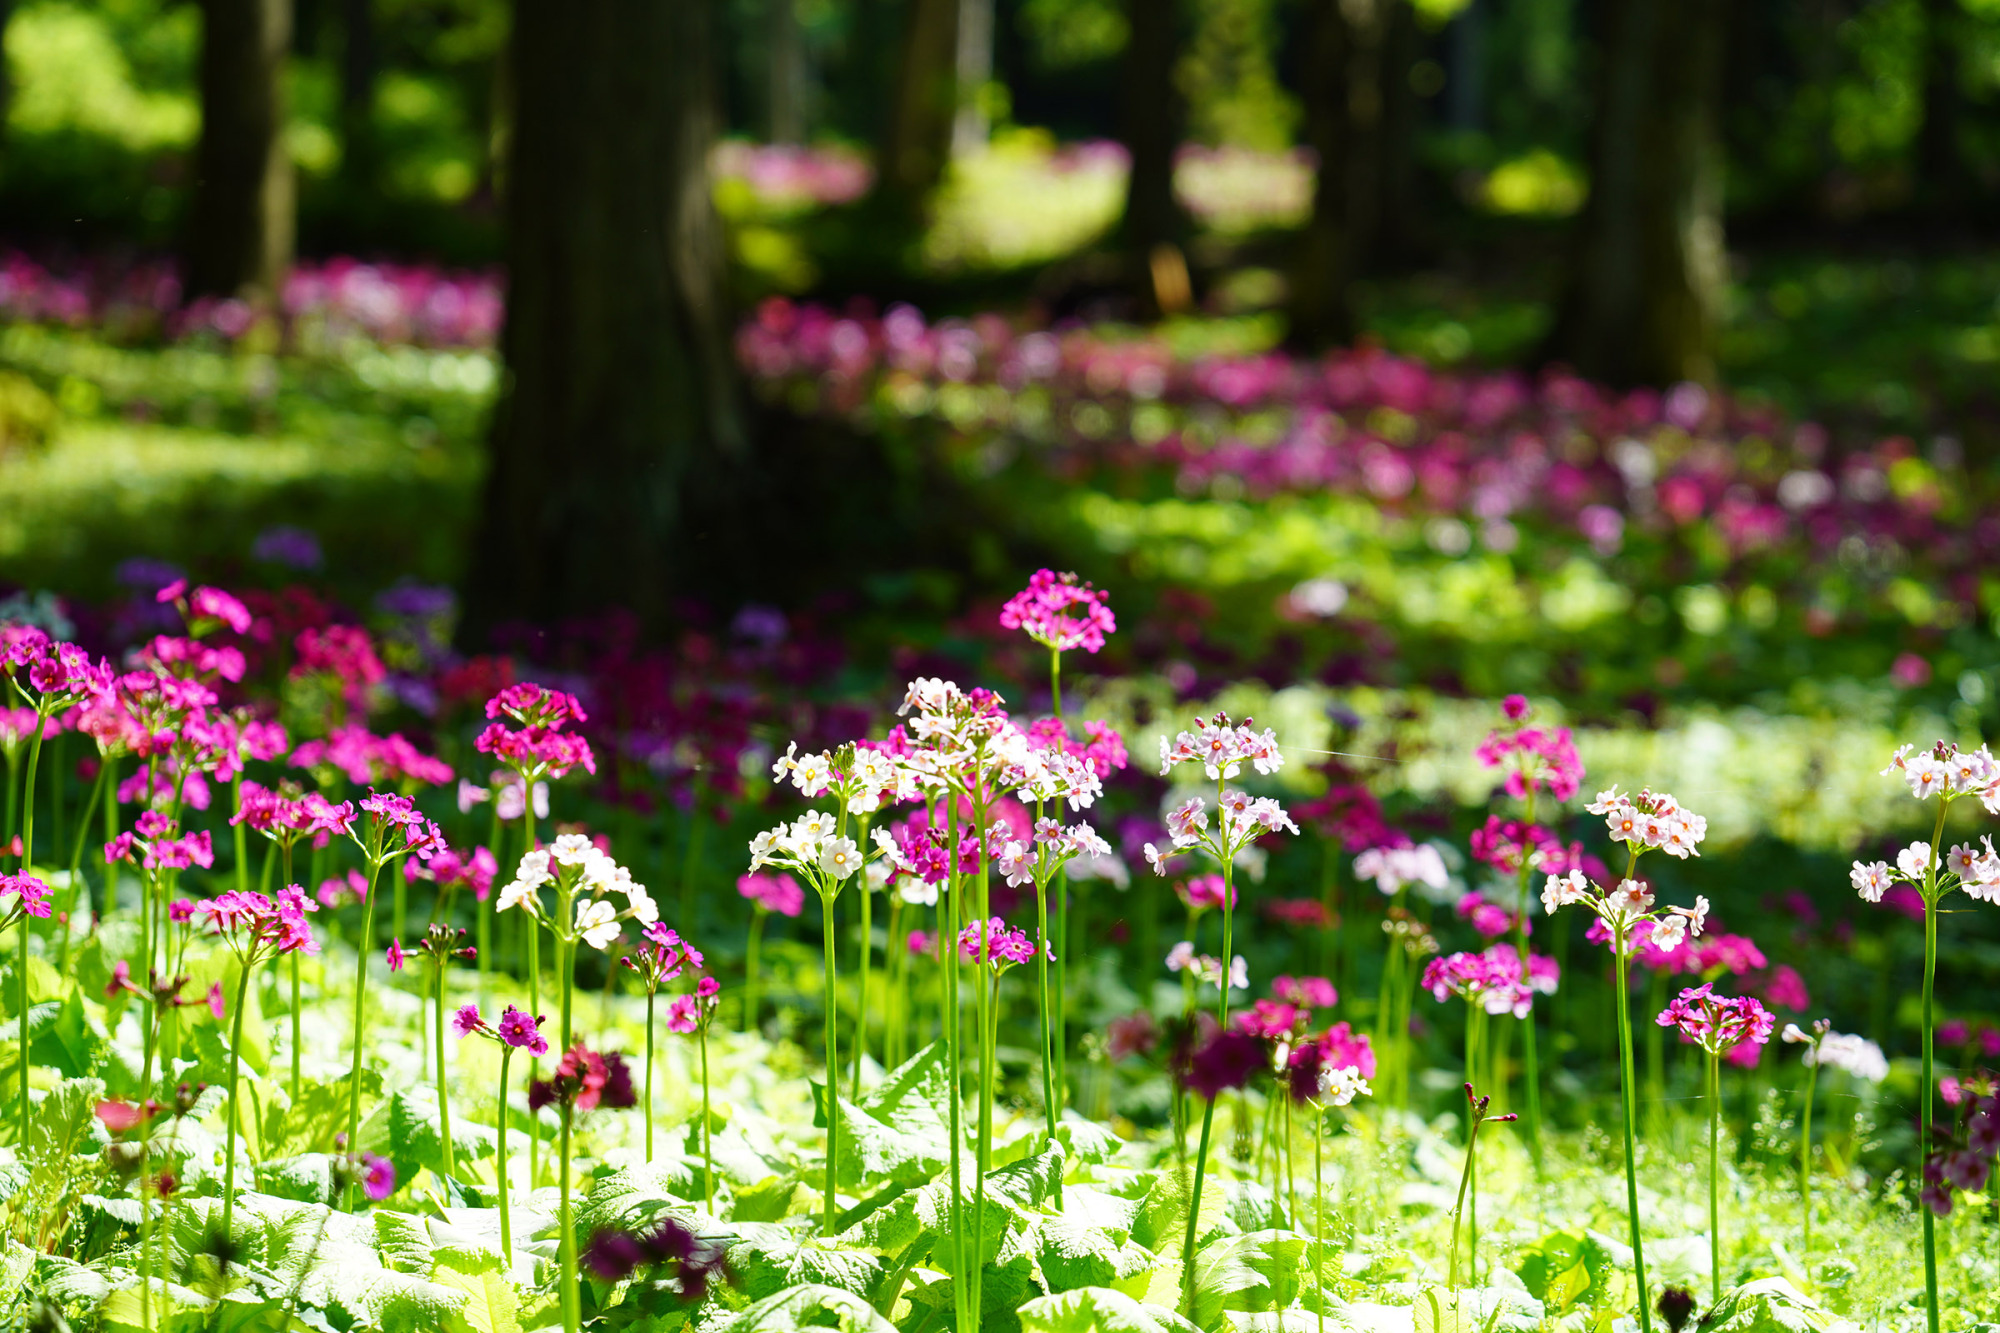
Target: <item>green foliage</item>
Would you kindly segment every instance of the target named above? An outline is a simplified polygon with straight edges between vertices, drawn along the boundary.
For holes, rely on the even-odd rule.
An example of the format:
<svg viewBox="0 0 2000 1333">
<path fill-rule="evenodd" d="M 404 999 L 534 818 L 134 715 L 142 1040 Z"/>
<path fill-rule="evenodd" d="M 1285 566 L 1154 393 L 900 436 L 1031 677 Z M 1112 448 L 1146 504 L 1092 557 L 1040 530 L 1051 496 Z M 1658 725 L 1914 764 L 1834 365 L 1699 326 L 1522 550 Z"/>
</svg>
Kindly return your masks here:
<svg viewBox="0 0 2000 1333">
<path fill-rule="evenodd" d="M 1812 1302 L 1783 1277 L 1768 1277 L 1730 1288 L 1699 1323 L 1699 1333 L 1846 1333 L 1858 1327 Z"/>
<path fill-rule="evenodd" d="M 1190 1333 L 1198 1327 L 1170 1308 L 1141 1303 L 1120 1292 L 1099 1285 L 1045 1296 L 1024 1304 L 1019 1311 L 1023 1333 Z"/>
</svg>

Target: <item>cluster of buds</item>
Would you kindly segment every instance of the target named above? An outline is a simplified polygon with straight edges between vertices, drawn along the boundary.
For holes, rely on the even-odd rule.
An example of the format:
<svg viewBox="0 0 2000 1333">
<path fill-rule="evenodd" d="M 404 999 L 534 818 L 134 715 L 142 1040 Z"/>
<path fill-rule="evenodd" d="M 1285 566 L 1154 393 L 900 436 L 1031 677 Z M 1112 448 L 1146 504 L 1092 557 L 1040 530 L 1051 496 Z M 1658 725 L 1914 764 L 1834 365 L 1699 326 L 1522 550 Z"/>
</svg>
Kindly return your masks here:
<svg viewBox="0 0 2000 1333">
<path fill-rule="evenodd" d="M 463 943 L 467 934 L 465 929 L 432 922 L 409 951 L 424 954 L 438 968 L 444 968 L 451 960 L 472 961 L 477 957 L 476 947 Z M 406 954 L 399 940 L 391 940 L 385 953 L 391 972 L 401 971 L 405 964 Z"/>
</svg>

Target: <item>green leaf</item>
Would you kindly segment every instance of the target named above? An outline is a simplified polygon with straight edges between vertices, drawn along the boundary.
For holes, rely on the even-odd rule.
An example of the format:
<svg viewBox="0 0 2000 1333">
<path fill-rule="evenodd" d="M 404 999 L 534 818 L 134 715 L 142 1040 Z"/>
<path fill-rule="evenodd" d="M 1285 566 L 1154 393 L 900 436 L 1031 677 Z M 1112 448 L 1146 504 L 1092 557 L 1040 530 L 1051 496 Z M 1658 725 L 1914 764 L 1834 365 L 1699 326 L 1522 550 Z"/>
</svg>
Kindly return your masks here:
<svg viewBox="0 0 2000 1333">
<path fill-rule="evenodd" d="M 101 1022 L 88 1013 L 79 987 L 70 985 L 55 1012 L 38 1025 L 32 1013 L 30 1044 L 33 1059 L 37 1064 L 53 1068 L 66 1077 L 83 1077 L 98 1073 L 109 1058 L 110 1039 Z"/>
<path fill-rule="evenodd" d="M 1036 1257 L 1048 1289 L 1055 1292 L 1106 1286 L 1119 1276 L 1120 1247 L 1117 1241 L 1103 1231 L 1063 1217 L 1046 1219 L 1037 1229 L 1038 1245 Z"/>
<path fill-rule="evenodd" d="M 792 1333 L 796 1330 L 832 1328 L 847 1333 L 895 1333 L 895 1326 L 854 1293 L 834 1286 L 803 1284 L 772 1293 L 720 1323 L 708 1327 L 708 1333 Z"/>
<path fill-rule="evenodd" d="M 1156 1252 L 1166 1253 L 1170 1247 L 1176 1255 L 1183 1244 L 1191 1179 L 1174 1170 L 1163 1170 L 1157 1174 L 1134 1218 L 1132 1238 Z M 1204 1184 L 1197 1226 L 1197 1240 L 1209 1236 L 1224 1222 L 1227 1203 L 1226 1194 L 1219 1182 L 1209 1178 Z"/>
<path fill-rule="evenodd" d="M 1057 1140 L 1062 1143 L 1071 1159 L 1092 1165 L 1100 1165 L 1110 1161 L 1123 1151 L 1125 1141 L 1108 1129 L 1093 1122 L 1081 1118 L 1073 1111 L 1066 1110 L 1055 1131 Z"/>
<path fill-rule="evenodd" d="M 37 1259 L 30 1255 L 38 1271 L 36 1277 L 37 1287 L 46 1298 L 59 1304 L 85 1304 L 94 1306 L 103 1301 L 112 1291 L 111 1283 L 101 1272 L 63 1257 L 44 1255 Z M 0 1293 L 11 1298 L 11 1293 L 3 1292 L 8 1278 L 0 1273 Z M 10 1252 L 7 1262 L 12 1263 L 15 1256 Z"/>
<path fill-rule="evenodd" d="M 1025 1209 L 1038 1207 L 1054 1196 L 1061 1183 L 1065 1166 L 1065 1153 L 1060 1143 L 1055 1143 L 1030 1158 L 990 1172 L 986 1184 L 988 1193 Z"/>
<path fill-rule="evenodd" d="M 780 1220 L 790 1212 L 799 1183 L 794 1177 L 773 1175 L 735 1191 L 732 1202 L 731 1217 L 737 1221 L 771 1222 Z"/>
<path fill-rule="evenodd" d="M 375 1210 L 367 1215 L 373 1219 L 375 1234 L 375 1246 L 384 1266 L 399 1272 L 428 1274 L 436 1262 L 425 1219 L 412 1214 L 390 1210 Z"/>
<path fill-rule="evenodd" d="M 576 1210 L 575 1223 L 580 1245 L 599 1230 L 615 1227 L 638 1230 L 661 1213 L 679 1213 L 700 1194 L 698 1179 L 687 1162 L 661 1162 L 620 1168 L 596 1180 L 587 1196 Z"/>
<path fill-rule="evenodd" d="M 7 1241 L 4 1253 L 0 1253 L 0 1303 L 10 1303 L 18 1296 L 36 1265 L 37 1252 L 10 1237 Z"/>
<path fill-rule="evenodd" d="M 438 1284 L 466 1291 L 468 1298 L 467 1304 L 447 1327 L 450 1333 L 521 1333 L 517 1315 L 518 1303 L 511 1283 L 497 1271 L 469 1274 L 450 1268 L 441 1268 L 433 1275 Z"/>
<path fill-rule="evenodd" d="M 1847 1333 L 1858 1326 L 1811 1301 L 1782 1277 L 1770 1277 L 1728 1288 L 1699 1324 L 1699 1333 Z"/>
<path fill-rule="evenodd" d="M 150 1326 L 142 1317 L 142 1307 L 136 1286 L 115 1291 L 100 1309 L 103 1333 L 192 1333 L 203 1328 L 207 1322 L 207 1308 L 171 1300 L 156 1289 L 150 1301 Z"/>
<path fill-rule="evenodd" d="M 1088 1287 L 1044 1296 L 1024 1303 L 1018 1312 L 1023 1333 L 1199 1333 L 1198 1327 L 1170 1308 L 1144 1303 L 1106 1287 Z"/>
<path fill-rule="evenodd" d="M 844 1248 L 816 1237 L 802 1237 L 797 1231 L 777 1224 L 751 1223 L 740 1225 L 741 1238 L 728 1249 L 728 1261 L 747 1295 L 755 1301 L 790 1287 L 805 1284 L 833 1287 L 863 1298 L 871 1291 L 883 1272 L 879 1256 Z"/>
</svg>

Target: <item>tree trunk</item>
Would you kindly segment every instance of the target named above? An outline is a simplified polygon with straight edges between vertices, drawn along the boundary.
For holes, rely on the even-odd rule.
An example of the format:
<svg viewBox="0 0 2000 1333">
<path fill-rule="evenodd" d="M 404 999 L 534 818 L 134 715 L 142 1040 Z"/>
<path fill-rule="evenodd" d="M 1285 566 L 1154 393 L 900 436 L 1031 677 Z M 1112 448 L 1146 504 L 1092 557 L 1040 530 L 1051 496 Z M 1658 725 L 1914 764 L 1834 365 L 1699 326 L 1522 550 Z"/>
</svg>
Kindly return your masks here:
<svg viewBox="0 0 2000 1333">
<path fill-rule="evenodd" d="M 959 0 L 956 52 L 956 109 L 954 117 L 951 150 L 954 157 L 963 156 L 983 148 L 990 138 L 990 120 L 982 99 L 986 85 L 992 80 L 994 63 L 994 0 Z"/>
<path fill-rule="evenodd" d="M 786 144 L 802 143 L 804 136 L 804 90 L 805 76 L 801 36 L 796 9 L 796 0 L 767 0 L 769 29 L 768 70 L 769 131 L 772 142 Z"/>
<path fill-rule="evenodd" d="M 1120 135 L 1132 161 L 1118 237 L 1120 248 L 1145 262 L 1155 305 L 1170 306 L 1178 294 L 1161 290 L 1177 280 L 1184 293 L 1186 278 L 1180 249 L 1193 229 L 1174 192 L 1175 155 L 1185 128 L 1186 105 L 1175 76 L 1184 36 L 1179 0 L 1125 0 L 1129 35 L 1120 70 Z"/>
<path fill-rule="evenodd" d="M 554 0 L 517 0 L 511 57 L 517 95 L 507 193 L 509 300 L 503 347 L 508 375 L 493 427 L 491 468 L 467 596 L 468 641 L 506 619 L 548 624 L 615 606 L 658 624 L 670 596 L 715 594 L 737 549 L 731 535 L 744 529 L 732 499 L 745 474 L 747 454 L 730 353 L 720 229 L 710 203 L 706 161 L 716 132 L 712 0 L 618 0 L 577 7 Z"/>
<path fill-rule="evenodd" d="M 1387 150 L 1390 54 L 1404 44 L 1390 42 L 1404 0 L 1313 0 L 1308 29 L 1307 61 L 1302 80 L 1308 139 L 1319 160 L 1312 215 L 1300 238 L 1290 281 L 1290 339 L 1296 346 L 1319 347 L 1349 339 L 1354 329 L 1349 286 L 1374 256 L 1384 213 L 1395 186 Z"/>
<path fill-rule="evenodd" d="M 8 114 L 11 107 L 13 89 L 10 69 L 4 55 L 4 40 L 13 7 L 13 0 L 0 0 L 0 140 L 5 137 Z"/>
<path fill-rule="evenodd" d="M 291 0 L 203 0 L 204 31 L 201 64 L 202 133 L 197 153 L 197 177 L 187 242 L 188 294 L 250 298 L 264 304 L 276 301 L 293 253 L 296 216 L 293 174 L 284 144 L 283 67 L 290 40 Z"/>
<path fill-rule="evenodd" d="M 1608 4 L 1592 148 L 1590 192 L 1576 242 L 1576 259 L 1549 349 L 1586 375 L 1620 385 L 1714 379 L 1713 338 L 1724 265 L 1719 118 L 1723 0 L 1613 0 Z"/>
<path fill-rule="evenodd" d="M 373 185 L 379 155 L 372 122 L 377 63 L 372 0 L 341 0 L 340 123 L 342 135 L 341 173 L 357 188 L 366 189 Z"/>
<path fill-rule="evenodd" d="M 910 0 L 882 156 L 881 188 L 885 197 L 911 226 L 918 225 L 926 201 L 942 179 L 951 148 L 953 124 L 957 106 L 956 81 L 960 0 Z"/>
<path fill-rule="evenodd" d="M 1966 168 L 1959 144 L 1964 97 L 1960 86 L 1963 33 L 1958 17 L 1961 10 L 1959 0 L 1924 0 L 1922 7 L 1925 25 L 1922 88 L 1922 120 L 1916 143 L 1917 188 L 1915 192 L 1918 208 L 1941 221 L 1953 221 L 1965 203 Z"/>
</svg>

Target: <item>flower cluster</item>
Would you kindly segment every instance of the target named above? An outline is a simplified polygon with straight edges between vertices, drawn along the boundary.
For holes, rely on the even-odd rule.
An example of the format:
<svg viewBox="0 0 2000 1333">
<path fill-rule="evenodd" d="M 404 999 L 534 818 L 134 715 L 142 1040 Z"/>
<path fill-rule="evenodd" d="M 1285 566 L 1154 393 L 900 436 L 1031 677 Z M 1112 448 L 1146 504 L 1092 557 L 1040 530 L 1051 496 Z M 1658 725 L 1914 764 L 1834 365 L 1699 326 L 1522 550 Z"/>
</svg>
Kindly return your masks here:
<svg viewBox="0 0 2000 1333">
<path fill-rule="evenodd" d="M 983 923 L 975 921 L 963 928 L 959 940 L 961 952 L 966 961 L 976 964 L 981 960 L 981 947 L 997 972 L 1004 972 L 1008 967 L 1028 963 L 1036 957 L 1037 947 L 1024 930 L 1008 926 L 1002 918 L 996 916 Z"/>
<path fill-rule="evenodd" d="M 1233 865 L 1238 856 L 1261 836 L 1282 831 L 1298 834 L 1298 827 L 1274 798 L 1252 798 L 1240 790 L 1228 789 L 1222 793 L 1215 832 L 1210 832 L 1206 801 L 1194 796 L 1169 813 L 1166 822 L 1170 845 L 1164 852 L 1151 842 L 1144 845 L 1144 855 L 1157 874 L 1166 876 L 1169 863 L 1178 853 L 1200 849 L 1221 865 Z"/>
<path fill-rule="evenodd" d="M 25 916 L 47 919 L 52 913 L 51 891 L 48 884 L 34 875 L 25 871 L 0 873 L 0 903 L 4 903 L 4 916 L 0 916 L 0 928 L 12 926 Z"/>
<path fill-rule="evenodd" d="M 1197 981 L 1220 987 L 1224 976 L 1224 967 L 1221 959 L 1205 954 L 1197 955 L 1194 945 L 1188 941 L 1181 941 L 1174 945 L 1167 956 L 1166 965 L 1170 971 L 1178 973 L 1188 971 Z M 1237 954 L 1232 960 L 1227 971 L 1230 989 L 1247 990 L 1249 984 L 1246 958 Z"/>
<path fill-rule="evenodd" d="M 1880 1084 L 1887 1078 L 1889 1071 L 1888 1059 L 1877 1044 L 1861 1036 L 1832 1032 L 1829 1019 L 1815 1021 L 1810 1030 L 1801 1029 L 1796 1023 L 1788 1023 L 1780 1034 L 1781 1040 L 1793 1044 L 1803 1044 L 1802 1062 L 1809 1067 L 1834 1068 L 1866 1082 Z"/>
<path fill-rule="evenodd" d="M 1211 719 L 1196 718 L 1195 730 L 1179 732 L 1171 742 L 1161 737 L 1161 777 L 1170 776 L 1176 765 L 1199 762 L 1210 780 L 1223 781 L 1237 777 L 1246 763 L 1265 776 L 1276 772 L 1285 762 L 1272 729 L 1257 731 L 1248 717 L 1233 726 L 1226 714 L 1218 713 Z"/>
<path fill-rule="evenodd" d="M 205 918 L 207 924 L 246 965 L 269 955 L 299 952 L 315 955 L 320 949 L 307 920 L 307 914 L 319 910 L 317 903 L 296 884 L 279 889 L 276 902 L 262 893 L 248 890 L 226 892 L 193 905 L 193 912 Z"/>
<path fill-rule="evenodd" d="M 1358 880 L 1372 881 L 1383 895 L 1392 897 L 1413 885 L 1441 892 L 1450 885 L 1450 873 L 1439 850 L 1434 844 L 1426 843 L 1409 846 L 1378 846 L 1365 849 L 1354 858 L 1353 871 Z"/>
<path fill-rule="evenodd" d="M 1563 876 L 1549 876 L 1542 894 L 1543 909 L 1551 915 L 1562 906 L 1583 905 L 1593 912 L 1603 928 L 1603 939 L 1617 952 L 1630 959 L 1642 944 L 1651 949 L 1672 952 L 1689 936 L 1700 936 L 1705 926 L 1709 907 L 1707 898 L 1698 895 L 1695 908 L 1669 907 L 1655 912 L 1653 894 L 1645 883 L 1628 877 L 1615 888 L 1606 890 L 1595 885 L 1579 868 Z"/>
<path fill-rule="evenodd" d="M 1435 958 L 1426 965 L 1419 984 L 1441 1002 L 1455 996 L 1493 1015 L 1511 1014 L 1518 1019 L 1528 1016 L 1535 993 L 1553 994 L 1560 976 L 1554 960 L 1531 954 L 1528 975 L 1523 978 L 1518 951 L 1510 946 L 1496 945 L 1482 952 L 1460 952 Z"/>
<path fill-rule="evenodd" d="M 727 1247 L 702 1237 L 680 1222 L 668 1217 L 651 1231 L 605 1230 L 595 1233 L 583 1250 L 582 1263 L 600 1280 L 611 1283 L 626 1281 L 645 1270 L 672 1263 L 677 1295 L 691 1303 L 703 1299 L 709 1282 L 723 1270 Z"/>
<path fill-rule="evenodd" d="M 1005 603 L 998 619 L 1003 628 L 1023 630 L 1036 642 L 1058 653 L 1079 648 L 1095 655 L 1104 646 L 1105 636 L 1116 631 L 1116 621 L 1108 605 L 1108 595 L 1078 581 L 1075 573 L 1056 574 L 1045 567 L 1031 577 L 1027 587 Z"/>
<path fill-rule="evenodd" d="M 620 935 L 619 922 L 632 918 L 645 926 L 658 921 L 658 909 L 646 888 L 632 879 L 630 872 L 582 834 L 563 834 L 549 847 L 533 849 L 522 856 L 513 879 L 500 890 L 496 911 L 519 907 L 564 937 L 580 939 L 598 950 L 608 950 Z M 563 922 L 546 913 L 539 890 L 550 883 L 556 887 L 559 901 L 573 903 L 573 919 Z M 622 893 L 628 904 L 621 910 L 606 895 Z"/>
<path fill-rule="evenodd" d="M 454 1013 L 451 1023 L 454 1033 L 462 1039 L 476 1033 L 514 1049 L 526 1049 L 531 1056 L 539 1057 L 547 1053 L 549 1046 L 540 1029 L 542 1016 L 533 1016 L 510 1004 L 504 1010 L 497 1023 L 489 1025 L 481 1015 L 476 1003 L 462 1006 Z"/>
<path fill-rule="evenodd" d="M 2000 1090 L 1990 1075 L 1983 1073 L 1947 1091 L 1947 1101 L 1956 1107 L 1956 1117 L 1952 1126 L 1934 1125 L 1922 1168 L 1921 1202 L 1936 1216 L 1948 1216 L 1954 1207 L 1954 1191 L 1982 1191 L 1990 1179 L 1995 1158 L 2000 1156 Z"/>
<path fill-rule="evenodd" d="M 703 953 L 682 940 L 678 933 L 659 921 L 653 921 L 642 929 L 642 943 L 636 952 L 620 959 L 622 965 L 638 974 L 645 983 L 648 995 L 654 994 L 663 983 L 677 979 L 688 969 L 700 970 L 706 965 Z"/>
<path fill-rule="evenodd" d="M 787 917 L 797 917 L 802 913 L 804 900 L 802 888 L 790 874 L 774 874 L 751 873 L 739 877 L 737 881 L 738 893 L 760 910 Z"/>
<path fill-rule="evenodd" d="M 531 1081 L 528 1101 L 532 1112 L 553 1105 L 570 1112 L 587 1112 L 598 1108 L 621 1109 L 635 1106 L 637 1101 L 628 1067 L 622 1055 L 616 1052 L 594 1053 L 579 1042 L 565 1052 L 551 1078 Z"/>
<path fill-rule="evenodd" d="M 1486 767 L 1506 767 L 1505 790 L 1518 800 L 1546 788 L 1557 801 L 1566 801 L 1576 796 L 1585 772 L 1568 727 L 1549 729 L 1522 725 L 1533 711 L 1524 697 L 1515 694 L 1503 701 L 1502 711 L 1508 725 L 1490 732 L 1475 750 L 1475 757 Z"/>
<path fill-rule="evenodd" d="M 290 765 L 310 771 L 337 773 L 358 786 L 392 786 L 406 791 L 420 785 L 440 785 L 452 782 L 456 774 L 449 764 L 424 754 L 398 732 L 378 737 L 359 724 L 334 728 L 326 737 L 302 742 L 291 752 Z"/>
<path fill-rule="evenodd" d="M 1757 1050 L 1769 1041 L 1775 1027 L 1775 1017 L 1757 1000 L 1746 997 L 1726 997 L 1715 994 L 1711 983 L 1683 990 L 1655 1019 L 1660 1027 L 1678 1029 L 1683 1042 L 1697 1045 L 1712 1055 L 1727 1056 L 1740 1049 L 1746 1053 L 1734 1063 L 1755 1063 Z"/>
<path fill-rule="evenodd" d="M 587 740 L 564 728 L 588 719 L 574 695 L 524 682 L 507 686 L 486 702 L 486 715 L 491 721 L 476 740 L 477 752 L 491 755 L 515 771 L 526 784 L 548 777 L 560 779 L 579 767 L 592 774 L 596 772 L 595 757 Z M 503 718 L 519 725 L 511 728 Z"/>
<path fill-rule="evenodd" d="M 1599 793 L 1595 801 L 1585 807 L 1590 813 L 1603 816 L 1612 839 L 1625 844 L 1635 852 L 1656 849 L 1680 859 L 1699 854 L 1695 848 L 1705 838 L 1707 826 L 1706 818 L 1685 809 L 1669 794 L 1642 790 L 1637 797 L 1626 797 L 1614 788 Z"/>
</svg>

